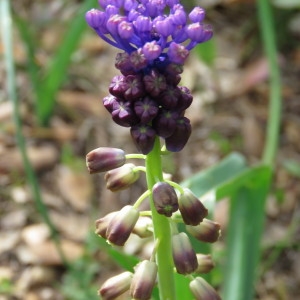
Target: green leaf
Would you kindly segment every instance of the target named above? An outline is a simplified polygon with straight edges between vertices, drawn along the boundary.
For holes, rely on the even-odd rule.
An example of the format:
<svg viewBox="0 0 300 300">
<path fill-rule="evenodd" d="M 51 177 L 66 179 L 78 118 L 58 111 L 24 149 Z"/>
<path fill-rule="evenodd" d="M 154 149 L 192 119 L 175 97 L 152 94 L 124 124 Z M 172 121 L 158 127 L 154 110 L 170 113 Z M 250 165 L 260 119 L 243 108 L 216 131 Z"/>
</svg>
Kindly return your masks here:
<svg viewBox="0 0 300 300">
<path fill-rule="evenodd" d="M 264 222 L 264 213 L 265 201 L 269 188 L 271 180 L 271 168 L 264 166 L 249 169 L 239 180 L 240 186 L 231 198 L 231 203 L 227 241 L 227 261 L 224 273 L 223 300 L 249 300 L 253 299 L 253 295 L 254 289 L 253 285 L 255 281 L 256 267 L 259 258 L 260 250 L 260 239 L 262 234 Z"/>
<path fill-rule="evenodd" d="M 229 155 L 216 165 L 212 167 L 198 173 L 183 182 L 182 181 L 182 186 L 186 187 L 190 189 L 199 197 L 203 196 L 206 193 L 211 190 L 216 190 L 219 185 L 223 184 L 233 178 L 242 173 L 246 168 L 246 160 L 241 154 L 233 153 Z"/>
</svg>

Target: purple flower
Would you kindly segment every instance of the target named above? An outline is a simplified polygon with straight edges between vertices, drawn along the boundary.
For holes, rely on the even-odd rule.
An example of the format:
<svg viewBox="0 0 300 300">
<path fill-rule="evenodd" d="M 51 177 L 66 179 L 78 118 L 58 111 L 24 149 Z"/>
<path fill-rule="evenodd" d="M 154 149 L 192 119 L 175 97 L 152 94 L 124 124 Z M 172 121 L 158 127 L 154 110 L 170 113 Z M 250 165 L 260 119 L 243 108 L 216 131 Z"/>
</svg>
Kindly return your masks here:
<svg viewBox="0 0 300 300">
<path fill-rule="evenodd" d="M 146 44 L 154 41 L 160 50 L 155 53 L 159 55 L 153 59 L 159 61 L 166 58 L 171 62 L 178 62 L 183 63 L 188 54 L 189 50 L 195 47 L 197 43 L 203 42 L 211 38 L 211 30 L 202 30 L 201 35 L 198 29 L 192 29 L 199 24 L 203 28 L 202 22 L 205 16 L 204 10 L 199 7 L 194 8 L 188 15 L 184 8 L 177 0 L 149 0 L 145 1 L 125 0 L 100 0 L 99 3 L 103 10 L 92 9 L 86 13 L 86 20 L 89 26 L 93 28 L 101 38 L 110 44 L 129 53 L 142 49 Z M 196 36 L 192 43 L 188 44 L 189 35 Z M 151 66 L 153 55 L 146 59 Z M 175 50 L 173 41 L 179 46 Z M 169 51 L 170 46 L 174 51 Z M 171 35 L 174 40 L 170 39 Z M 168 15 L 165 11 L 169 11 Z M 180 56 L 177 57 L 175 53 Z"/>
</svg>

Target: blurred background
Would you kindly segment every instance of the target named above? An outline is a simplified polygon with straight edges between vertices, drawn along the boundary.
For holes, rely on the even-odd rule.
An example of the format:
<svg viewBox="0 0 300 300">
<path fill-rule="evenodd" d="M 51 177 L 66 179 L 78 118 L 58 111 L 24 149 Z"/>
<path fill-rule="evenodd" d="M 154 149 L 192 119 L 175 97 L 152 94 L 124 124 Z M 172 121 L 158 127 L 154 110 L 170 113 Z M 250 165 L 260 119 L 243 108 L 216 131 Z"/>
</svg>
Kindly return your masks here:
<svg viewBox="0 0 300 300">
<path fill-rule="evenodd" d="M 106 244 L 94 234 L 94 221 L 108 213 L 134 201 L 146 189 L 143 177 L 130 189 L 116 194 L 106 190 L 103 175 L 89 175 L 85 166 L 85 154 L 96 147 L 105 146 L 121 148 L 128 153 L 136 152 L 128 130 L 114 124 L 102 106 L 102 98 L 108 94 L 108 85 L 112 77 L 119 73 L 114 68 L 114 58 L 117 51 L 102 41 L 85 23 L 84 14 L 89 8 L 97 7 L 97 1 L 59 0 L 47 1 L 11 0 L 13 53 L 17 99 L 17 113 L 10 98 L 3 41 L 6 33 L 3 29 L 0 48 L 0 300 L 13 299 L 36 300 L 57 299 L 86 300 L 98 299 L 97 290 L 103 281 L 121 268 L 114 262 Z M 165 169 L 179 182 L 208 167 L 212 166 L 233 151 L 242 153 L 250 164 L 258 163 L 262 155 L 265 139 L 269 97 L 269 71 L 262 44 L 256 2 L 249 0 L 202 0 L 196 1 L 182 1 L 188 9 L 198 4 L 207 10 L 206 22 L 214 26 L 214 39 L 200 46 L 190 55 L 182 77 L 182 84 L 190 88 L 194 96 L 194 102 L 187 112 L 193 127 L 193 133 L 185 149 L 165 160 Z M 300 171 L 300 0 L 272 0 L 272 7 L 278 51 L 277 62 L 282 73 L 283 113 L 274 178 L 266 207 L 266 225 L 262 241 L 262 258 L 258 268 L 255 289 L 255 300 L 283 300 L 296 299 L 300 294 L 300 255 L 299 251 L 300 233 L 299 227 Z M 215 216 L 222 226 L 225 238 L 228 221 L 228 206 L 225 199 L 216 206 Z M 150 251 L 146 244 L 135 238 L 125 249 L 125 253 L 146 255 Z M 22 137 L 29 159 L 26 163 L 18 145 L 18 122 Z M 215 287 L 222 283 L 222 272 L 218 271 L 214 278 Z M 216 264 L 222 264 L 223 257 L 221 249 Z M 217 246 L 222 249 L 223 238 Z"/>
</svg>

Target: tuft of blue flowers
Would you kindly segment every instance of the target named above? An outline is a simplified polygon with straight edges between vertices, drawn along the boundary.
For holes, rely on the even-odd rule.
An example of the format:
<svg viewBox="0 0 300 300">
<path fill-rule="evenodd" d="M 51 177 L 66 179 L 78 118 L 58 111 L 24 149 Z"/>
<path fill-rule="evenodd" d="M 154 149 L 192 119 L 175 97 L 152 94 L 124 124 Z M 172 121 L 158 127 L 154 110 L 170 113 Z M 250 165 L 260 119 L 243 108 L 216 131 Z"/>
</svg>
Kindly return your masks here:
<svg viewBox="0 0 300 300">
<path fill-rule="evenodd" d="M 205 12 L 201 7 L 196 7 L 188 14 L 178 0 L 98 0 L 102 10 L 92 9 L 86 13 L 86 20 L 89 26 L 93 28 L 102 39 L 113 46 L 124 51 L 117 55 L 115 63 L 116 68 L 120 70 L 122 75 L 118 75 L 113 78 L 109 86 L 110 95 L 103 99 L 103 103 L 117 125 L 131 128 L 131 135 L 139 151 L 146 155 L 152 150 L 156 135 L 164 139 L 167 150 L 174 152 L 180 151 L 185 145 L 191 133 L 191 127 L 189 119 L 184 116 L 186 110 L 191 104 L 193 99 L 189 89 L 178 85 L 181 79 L 180 75 L 183 70 L 183 65 L 192 49 L 198 44 L 209 40 L 212 36 L 212 26 L 203 23 Z"/>
</svg>

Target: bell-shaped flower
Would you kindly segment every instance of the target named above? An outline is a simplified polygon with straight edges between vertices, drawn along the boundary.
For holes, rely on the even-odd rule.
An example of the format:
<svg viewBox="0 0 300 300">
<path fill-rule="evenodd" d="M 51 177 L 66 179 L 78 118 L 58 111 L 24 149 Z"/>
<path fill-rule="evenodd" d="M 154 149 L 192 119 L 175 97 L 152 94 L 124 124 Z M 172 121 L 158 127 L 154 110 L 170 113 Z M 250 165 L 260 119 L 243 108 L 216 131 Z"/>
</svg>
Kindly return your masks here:
<svg viewBox="0 0 300 300">
<path fill-rule="evenodd" d="M 156 209 L 159 214 L 162 214 L 168 217 L 171 217 L 173 212 L 176 212 L 178 209 L 178 198 L 176 193 L 173 187 L 169 184 L 165 182 L 158 182 L 153 186 L 152 193 L 154 205 Z"/>
<path fill-rule="evenodd" d="M 189 286 L 192 293 L 196 299 L 197 300 L 221 300 L 221 298 L 211 285 L 201 277 L 197 277 L 191 281 Z"/>
<path fill-rule="evenodd" d="M 130 288 L 130 294 L 133 299 L 138 300 L 149 300 L 151 297 L 152 291 L 155 284 L 156 279 L 157 275 L 157 266 L 155 262 L 145 260 L 141 262 L 135 267 L 135 271 L 132 280 Z"/>
<path fill-rule="evenodd" d="M 100 172 L 106 172 L 106 171 L 118 168 L 125 164 L 126 160 L 124 151 L 120 149 L 107 147 L 100 147 L 98 148 L 93 150 L 86 155 L 86 164 L 91 175 L 92 174 Z"/>
<path fill-rule="evenodd" d="M 189 233 L 197 239 L 201 241 L 209 243 L 213 243 L 217 241 L 219 239 L 221 231 L 220 230 L 220 225 L 217 223 L 208 219 L 203 219 L 203 220 L 199 225 L 195 226 L 186 225 L 186 229 L 188 233 Z"/>
<path fill-rule="evenodd" d="M 136 181 L 138 180 L 139 176 L 139 171 L 135 170 L 135 165 L 131 163 L 126 163 L 128 164 L 125 164 L 119 168 L 114 169 L 110 171 L 105 174 L 104 178 L 106 182 L 106 187 L 113 192 L 114 192 L 126 189 Z"/>
<path fill-rule="evenodd" d="M 196 254 L 186 233 L 182 232 L 178 234 L 174 234 L 172 237 L 172 252 L 174 264 L 178 273 L 181 274 L 187 275 L 195 272 L 198 266 L 198 264 Z"/>
<path fill-rule="evenodd" d="M 116 213 L 110 221 L 107 227 L 106 236 L 107 240 L 111 243 L 118 246 L 123 246 L 129 237 L 139 217 L 139 212 L 132 206 L 128 205 L 123 207 L 120 211 Z"/>
<path fill-rule="evenodd" d="M 121 295 L 128 290 L 129 290 L 131 282 L 133 275 L 132 273 L 127 271 L 115 276 L 110 278 L 104 282 L 98 293 L 102 298 L 104 300 L 111 300 L 115 299 L 119 296 Z"/>
</svg>

